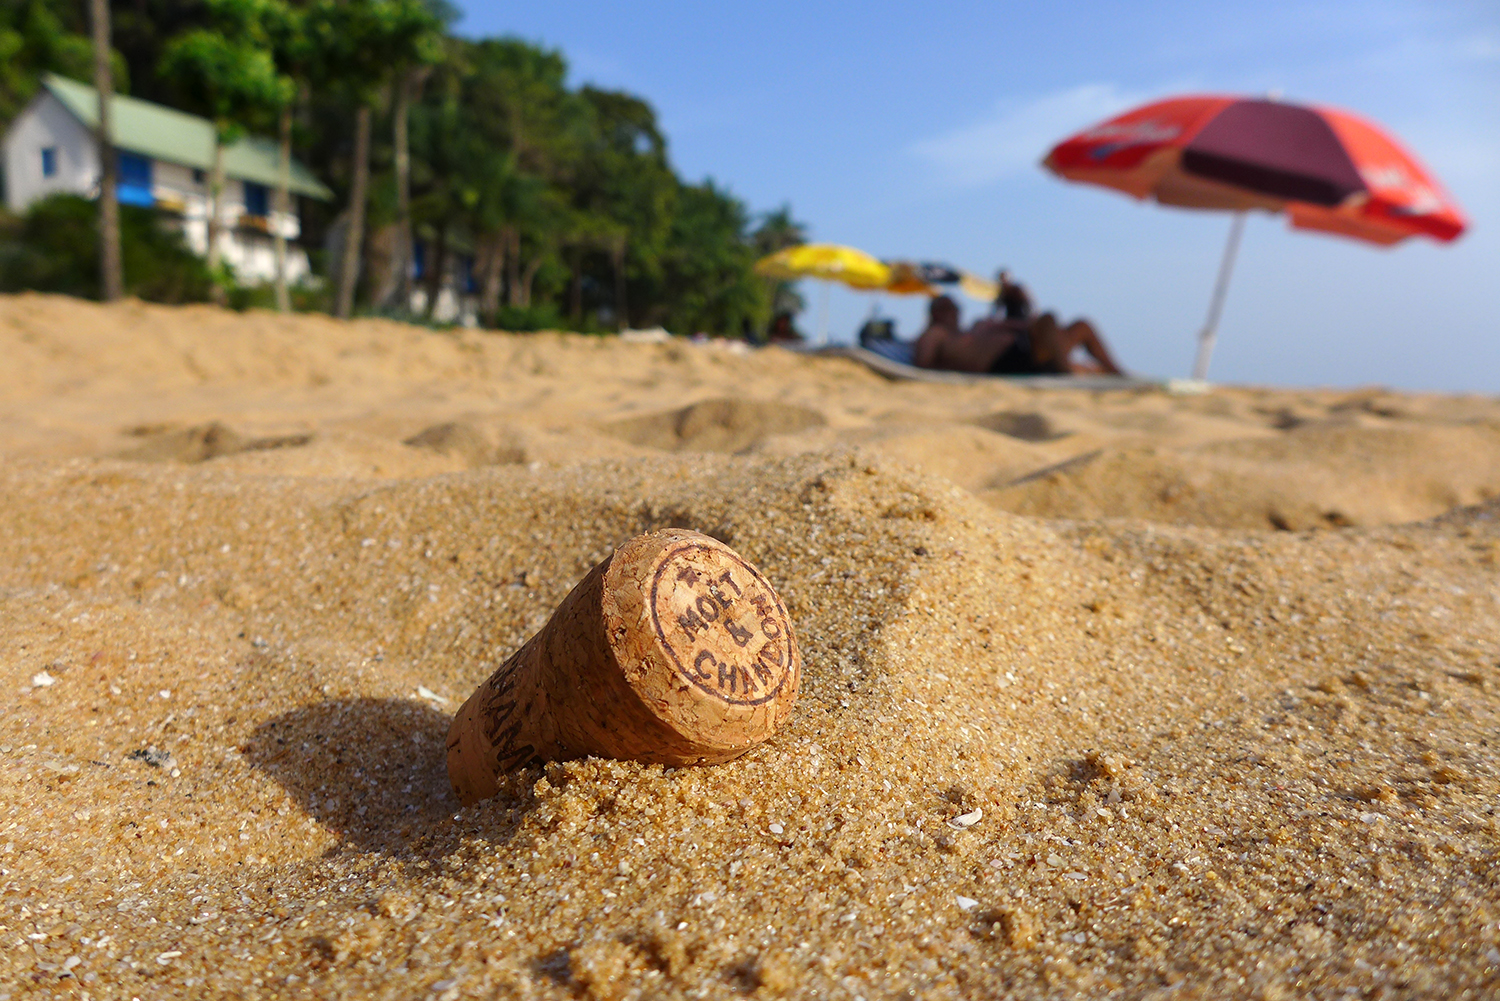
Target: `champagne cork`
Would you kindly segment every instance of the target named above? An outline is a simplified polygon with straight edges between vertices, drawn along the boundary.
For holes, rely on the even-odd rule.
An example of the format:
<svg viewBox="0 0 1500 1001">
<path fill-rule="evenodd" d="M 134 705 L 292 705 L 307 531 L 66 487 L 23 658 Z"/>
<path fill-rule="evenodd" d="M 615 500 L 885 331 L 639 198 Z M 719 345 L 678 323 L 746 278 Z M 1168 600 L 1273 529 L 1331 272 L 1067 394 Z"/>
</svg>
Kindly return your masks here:
<svg viewBox="0 0 1500 1001">
<path fill-rule="evenodd" d="M 457 798 L 466 806 L 497 794 L 497 776 L 535 760 L 561 760 L 589 755 L 675 765 L 719 763 L 735 757 L 768 738 L 797 701 L 802 662 L 785 607 L 762 575 L 724 544 L 696 532 L 672 529 L 635 538 L 591 570 L 558 606 L 548 623 L 472 694 L 455 716 L 447 740 L 449 777 Z"/>
</svg>

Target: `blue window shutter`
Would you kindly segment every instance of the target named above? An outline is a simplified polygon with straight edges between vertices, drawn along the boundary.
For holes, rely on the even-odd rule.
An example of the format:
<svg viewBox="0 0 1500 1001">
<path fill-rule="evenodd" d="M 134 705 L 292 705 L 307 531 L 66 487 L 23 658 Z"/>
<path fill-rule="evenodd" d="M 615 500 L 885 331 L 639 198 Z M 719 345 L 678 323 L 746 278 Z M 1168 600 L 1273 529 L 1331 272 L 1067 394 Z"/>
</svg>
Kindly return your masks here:
<svg viewBox="0 0 1500 1001">
<path fill-rule="evenodd" d="M 269 192 L 266 186 L 250 182 L 243 182 L 246 214 L 252 216 L 265 217 L 269 215 Z"/>
<path fill-rule="evenodd" d="M 46 147 L 41 149 L 41 159 L 42 173 L 44 177 L 51 177 L 55 176 L 57 172 L 56 153 L 56 147 Z"/>
<path fill-rule="evenodd" d="M 117 194 L 119 203 L 147 207 L 154 206 L 155 200 L 152 191 L 152 162 L 149 158 L 117 150 L 118 183 Z"/>
</svg>

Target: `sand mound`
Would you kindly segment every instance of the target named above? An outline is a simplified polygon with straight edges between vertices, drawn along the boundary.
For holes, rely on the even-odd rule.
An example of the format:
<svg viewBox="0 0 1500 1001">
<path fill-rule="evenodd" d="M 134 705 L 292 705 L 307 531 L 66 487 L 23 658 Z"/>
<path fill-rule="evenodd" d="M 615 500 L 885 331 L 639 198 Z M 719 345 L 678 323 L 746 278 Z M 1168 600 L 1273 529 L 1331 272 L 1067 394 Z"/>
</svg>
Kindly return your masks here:
<svg viewBox="0 0 1500 1001">
<path fill-rule="evenodd" d="M 1002 410 L 975 419 L 973 423 L 977 426 L 1025 441 L 1038 442 L 1046 441 L 1063 436 L 1044 413 Z"/>
<path fill-rule="evenodd" d="M 214 422 L 177 429 L 163 429 L 145 428 L 131 429 L 130 433 L 143 439 L 140 445 L 122 452 L 120 458 L 137 461 L 194 463 L 247 451 L 261 451 L 304 446 L 312 439 L 310 434 L 284 435 L 248 439 L 221 422 Z"/>
<path fill-rule="evenodd" d="M 36 371 L 44 390 L 0 377 L 0 675 L 13 703 L 0 722 L 0 996 L 70 992 L 93 997 L 632 997 L 1487 996 L 1500 963 L 1496 801 L 1500 798 L 1500 499 L 1491 498 L 1496 402 L 1381 392 L 1218 390 L 1206 397 L 888 385 L 843 362 L 585 338 L 446 336 L 402 327 L 24 298 L 0 301 L 0 353 L 39 329 L 63 350 Z M 461 811 L 446 788 L 443 744 L 450 715 L 591 566 L 636 533 L 673 525 L 720 537 L 766 573 L 788 605 L 805 655 L 804 695 L 785 729 L 728 765 L 678 770 L 588 759 L 517 773 L 495 800 Z M 660 414 L 667 393 L 815 412 L 825 423 L 777 432 L 760 416 L 711 419 L 647 445 L 600 433 L 599 427 Z M 145 424 L 206 450 L 215 420 L 241 441 L 310 433 L 306 445 L 150 463 L 117 458 Z M 218 342 L 281 345 L 276 376 L 247 348 L 238 371 L 191 373 L 179 363 Z M 1271 503 L 1298 519 L 1337 509 L 1354 527 L 1294 534 L 1269 530 Z M 114 372 L 93 362 L 135 336 L 149 364 Z M 994 414 L 1040 415 L 1048 433 L 1004 434 Z M 996 510 L 995 496 L 1053 507 L 1037 518 Z M 310 361 L 351 356 L 309 381 Z M 492 464 L 509 442 L 524 461 Z"/>
<path fill-rule="evenodd" d="M 622 420 L 605 426 L 607 432 L 638 445 L 668 451 L 689 451 L 735 453 L 746 451 L 772 435 L 793 433 L 825 425 L 826 420 L 819 412 L 803 407 L 737 398 L 722 398 L 699 402 L 671 411 Z"/>
<path fill-rule="evenodd" d="M 883 429 L 855 439 L 862 444 L 909 465 L 946 478 L 965 489 L 979 491 L 997 481 L 1007 482 L 1053 461 L 1048 451 L 1013 436 L 964 424 L 930 427 Z"/>
<path fill-rule="evenodd" d="M 511 437 L 502 444 L 497 444 L 472 424 L 461 422 L 446 422 L 428 428 L 405 440 L 406 445 L 429 449 L 443 455 L 451 456 L 462 460 L 471 468 L 494 464 L 527 462 L 525 447 Z"/>
<path fill-rule="evenodd" d="M 1280 437 L 1214 443 L 1180 450 L 1145 448 L 1097 451 L 1024 476 L 983 495 L 998 506 L 1020 514 L 1081 519 L 1108 517 L 1139 518 L 1172 523 L 1251 528 L 1301 529 L 1410 522 L 1500 495 L 1500 426 L 1489 424 L 1442 427 L 1374 428 L 1321 423 L 1298 425 Z"/>
<path fill-rule="evenodd" d="M 218 422 L 210 423 L 177 430 L 145 431 L 140 436 L 144 439 L 142 444 L 121 454 L 121 458 L 143 461 L 163 461 L 200 462 L 222 455 L 232 454 L 244 450 L 245 440 L 228 426 Z"/>
</svg>

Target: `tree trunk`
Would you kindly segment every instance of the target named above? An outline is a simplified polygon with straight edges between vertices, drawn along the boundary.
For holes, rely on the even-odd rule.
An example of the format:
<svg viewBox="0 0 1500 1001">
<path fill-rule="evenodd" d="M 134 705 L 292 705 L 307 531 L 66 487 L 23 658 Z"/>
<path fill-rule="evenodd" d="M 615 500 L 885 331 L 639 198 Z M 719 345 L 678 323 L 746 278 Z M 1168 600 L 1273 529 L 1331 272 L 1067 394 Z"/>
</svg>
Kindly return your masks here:
<svg viewBox="0 0 1500 1001">
<path fill-rule="evenodd" d="M 221 261 L 220 240 L 223 189 L 225 179 L 224 156 L 224 146 L 216 125 L 214 155 L 210 176 L 209 214 L 207 221 L 207 264 L 211 273 L 217 272 Z M 215 304 L 224 305 L 225 291 L 215 276 L 212 294 Z"/>
<path fill-rule="evenodd" d="M 120 242 L 119 211 L 117 187 L 117 162 L 112 137 L 112 115 L 111 30 L 108 0 L 90 0 L 94 57 L 94 77 L 98 100 L 98 127 L 96 137 L 100 167 L 98 211 L 100 261 L 100 297 L 105 302 L 118 300 L 123 295 L 123 277 Z"/>
<path fill-rule="evenodd" d="M 371 111 L 368 104 L 362 104 L 356 114 L 356 129 L 348 221 L 345 233 L 336 304 L 336 316 L 347 320 L 352 314 L 363 242 L 363 234 L 369 170 L 369 152 L 371 137 Z"/>
<path fill-rule="evenodd" d="M 396 226 L 395 249 L 391 259 L 392 279 L 392 299 L 399 311 L 406 312 L 410 309 L 410 278 L 412 237 L 410 199 L 409 107 L 414 83 L 414 73 L 404 68 L 398 73 L 394 82 L 393 133 L 396 192 Z"/>
<path fill-rule="evenodd" d="M 447 230 L 445 226 L 439 226 L 433 255 L 432 266 L 429 270 L 425 282 L 427 295 L 424 310 L 425 318 L 430 319 L 434 316 L 437 300 L 442 291 L 447 263 Z"/>
<path fill-rule="evenodd" d="M 571 279 L 569 301 L 569 318 L 576 324 L 581 324 L 582 316 L 582 277 L 583 253 L 581 249 L 575 247 L 573 253 L 573 265 Z"/>
<path fill-rule="evenodd" d="M 506 258 L 506 281 L 509 297 L 509 304 L 513 307 L 519 307 L 523 305 L 521 298 L 520 263 L 520 235 L 517 227 L 506 227 L 502 232 L 507 245 Z"/>
<path fill-rule="evenodd" d="M 272 221 L 273 244 L 275 257 L 275 292 L 277 309 L 284 313 L 290 312 L 291 305 L 287 280 L 287 240 L 282 227 L 285 219 L 290 215 L 290 168 L 292 129 L 292 108 L 290 103 L 281 110 L 279 118 L 279 141 L 278 174 Z"/>
<path fill-rule="evenodd" d="M 521 278 L 521 306 L 530 308 L 531 304 L 531 293 L 533 281 L 542 263 L 542 256 L 539 254 L 526 265 Z"/>
<path fill-rule="evenodd" d="M 482 280 L 479 309 L 482 324 L 488 328 L 495 325 L 500 305 L 504 270 L 506 262 L 506 249 L 508 242 L 508 234 L 502 232 L 486 239 L 480 248 Z"/>
<path fill-rule="evenodd" d="M 612 246 L 613 266 L 615 281 L 615 310 L 618 330 L 623 331 L 629 327 L 626 294 L 625 253 L 626 249 L 626 236 L 620 235 Z"/>
</svg>

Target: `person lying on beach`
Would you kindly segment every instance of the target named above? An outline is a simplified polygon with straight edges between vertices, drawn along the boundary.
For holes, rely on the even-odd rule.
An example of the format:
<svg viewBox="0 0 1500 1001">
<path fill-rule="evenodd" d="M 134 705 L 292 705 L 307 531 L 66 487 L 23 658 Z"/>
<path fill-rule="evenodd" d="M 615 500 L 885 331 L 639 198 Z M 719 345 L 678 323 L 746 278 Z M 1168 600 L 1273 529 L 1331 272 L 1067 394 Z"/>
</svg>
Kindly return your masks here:
<svg viewBox="0 0 1500 1001">
<path fill-rule="evenodd" d="M 775 315 L 767 332 L 766 339 L 768 343 L 776 344 L 799 343 L 804 341 L 802 334 L 795 329 L 792 320 L 792 314 L 787 311 L 781 311 Z"/>
<path fill-rule="evenodd" d="M 933 297 L 929 303 L 929 316 L 927 325 L 914 343 L 912 364 L 918 367 L 935 369 L 944 367 L 946 345 L 959 335 L 961 319 L 957 304 L 951 297 L 944 295 Z"/>
<path fill-rule="evenodd" d="M 1008 269 L 1001 269 L 997 275 L 998 292 L 991 313 L 1003 313 L 1005 318 L 1011 320 L 1026 320 L 1032 318 L 1033 306 L 1031 298 L 1025 287 L 1012 279 Z"/>
<path fill-rule="evenodd" d="M 982 319 L 963 332 L 958 307 L 950 297 L 935 297 L 929 307 L 929 323 L 916 342 L 913 363 L 919 367 L 974 373 L 1014 375 L 1051 374 L 1124 374 L 1091 324 L 1081 319 L 1063 328 L 1051 312 L 1036 317 L 1010 319 L 996 315 Z M 1093 362 L 1073 362 L 1070 356 L 1081 346 Z"/>
<path fill-rule="evenodd" d="M 1006 357 L 996 362 L 1007 375 L 1043 372 L 1058 374 L 1122 374 L 1096 330 L 1088 321 L 1080 319 L 1054 333 L 1058 321 L 1053 313 L 1034 316 L 1033 301 L 1026 287 L 1015 280 L 1006 268 L 997 273 L 998 290 L 990 318 L 1006 328 L 1023 329 L 1030 340 L 1030 345 L 1012 344 Z M 1094 359 L 1093 363 L 1072 361 L 1072 355 L 1080 346 Z M 1057 362 L 1059 358 L 1066 361 L 1066 368 Z"/>
</svg>

